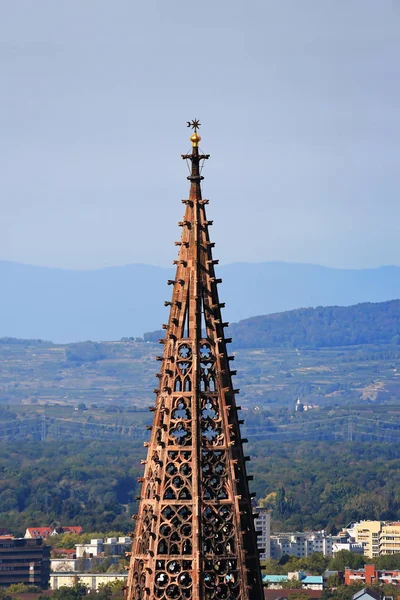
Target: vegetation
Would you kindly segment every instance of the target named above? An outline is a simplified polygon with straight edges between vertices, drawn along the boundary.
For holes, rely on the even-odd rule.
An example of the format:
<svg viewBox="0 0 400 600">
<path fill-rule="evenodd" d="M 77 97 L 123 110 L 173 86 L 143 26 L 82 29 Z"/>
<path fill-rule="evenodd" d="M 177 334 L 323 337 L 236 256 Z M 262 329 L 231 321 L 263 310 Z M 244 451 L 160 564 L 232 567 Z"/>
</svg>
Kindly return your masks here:
<svg viewBox="0 0 400 600">
<path fill-rule="evenodd" d="M 351 520 L 363 518 L 400 519 L 400 471 L 399 428 L 400 300 L 376 304 L 308 309 L 242 321 L 233 327 L 233 336 L 241 350 L 235 354 L 236 386 L 241 388 L 240 403 L 244 409 L 244 434 L 250 439 L 251 469 L 255 477 L 253 486 L 262 504 L 271 510 L 276 530 L 324 528 L 334 531 Z M 39 340 L 17 340 L 6 338 L 0 340 L 0 454 L 0 525 L 21 536 L 27 526 L 79 524 L 87 531 L 131 531 L 130 515 L 135 511 L 136 477 L 142 474 L 140 459 L 144 458 L 143 440 L 152 417 L 146 407 L 152 403 L 150 390 L 155 386 L 155 355 L 160 353 L 158 345 L 128 338 L 118 342 L 59 345 Z M 293 411 L 298 398 L 308 411 Z"/>
<path fill-rule="evenodd" d="M 58 345 L 49 347 L 0 344 L 0 438 L 11 435 L 10 420 L 15 431 L 18 421 L 40 416 L 63 418 L 62 428 L 92 419 L 95 423 L 133 425 L 138 416 L 133 419 L 127 415 L 144 411 L 146 419 L 150 418 L 147 408 L 152 401 L 151 391 L 155 387 L 156 355 L 161 351 L 157 345 L 135 342 L 115 342 L 96 345 L 97 350 L 89 357 L 89 348 L 83 344 L 81 348 Z M 247 408 L 261 408 L 266 413 L 275 413 L 283 409 L 286 417 L 293 412 L 298 397 L 306 405 L 322 408 L 346 407 L 356 405 L 364 409 L 380 405 L 397 403 L 400 395 L 400 381 L 397 370 L 400 359 L 400 345 L 364 345 L 360 346 L 326 348 L 317 350 L 246 348 L 235 353 L 235 367 L 238 371 L 234 384 L 241 389 L 241 404 Z M 73 410 L 86 405 L 87 411 Z M 67 354 L 80 360 L 68 360 Z M 96 356 L 106 357 L 95 361 Z"/>
<path fill-rule="evenodd" d="M 106 444 L 96 441 L 88 441 L 78 448 L 75 443 L 62 443 L 52 442 L 39 444 L 32 442 L 21 444 L 0 444 L 0 454 L 2 458 L 0 469 L 0 524 L 10 529 L 13 534 L 23 535 L 27 526 L 37 526 L 82 525 L 85 531 L 108 531 L 112 530 L 127 532 L 131 530 L 131 515 L 134 511 L 134 496 L 137 492 L 137 483 L 136 478 L 141 472 L 140 459 L 143 455 L 143 447 L 139 448 L 134 442 L 113 442 Z M 76 544 L 74 536 L 64 540 L 70 546 Z M 55 545 L 59 538 L 55 536 Z"/>
<path fill-rule="evenodd" d="M 293 407 L 299 396 L 306 404 L 322 406 L 362 403 L 393 403 L 400 396 L 400 382 L 396 371 L 400 358 L 400 299 L 388 302 L 359 304 L 351 307 L 330 307 L 298 310 L 248 319 L 232 325 L 229 333 L 233 339 L 238 376 L 235 381 L 241 389 L 244 405 L 268 408 Z M 163 334 L 146 335 L 146 342 L 138 338 L 125 337 L 119 342 L 84 342 L 64 345 L 38 340 L 23 340 L 4 338 L 0 340 L 0 405 L 24 406 L 24 410 L 39 411 L 44 406 L 52 404 L 71 407 L 84 403 L 89 408 L 94 404 L 99 408 L 142 409 L 148 405 L 156 369 L 155 356 L 161 352 L 156 342 Z"/>
<path fill-rule="evenodd" d="M 140 493 L 136 479 L 143 472 L 139 461 L 146 455 L 143 445 L 132 440 L 102 442 L 89 440 L 81 444 L 52 442 L 0 443 L 0 454 L 3 458 L 0 467 L 0 526 L 10 528 L 12 533 L 23 535 L 27 526 L 82 525 L 86 532 L 106 532 L 113 531 L 127 533 L 132 529 L 131 515 L 135 512 L 135 495 Z M 274 531 L 328 528 L 332 533 L 353 519 L 400 519 L 400 446 L 396 444 L 374 443 L 282 442 L 261 441 L 249 446 L 251 456 L 250 471 L 254 476 L 252 487 L 261 503 L 272 511 Z M 77 540 L 72 534 L 51 538 L 50 543 L 55 546 L 73 547 Z M 103 533 L 91 534 L 103 538 Z M 389 567 L 391 558 L 386 559 Z"/>
<path fill-rule="evenodd" d="M 299 558 L 286 555 L 279 560 L 269 559 L 262 562 L 262 570 L 263 574 L 276 575 L 286 575 L 290 572 L 294 572 L 303 570 L 312 575 L 322 575 L 328 568 L 331 559 L 329 557 L 325 557 L 320 553 L 314 553 L 307 557 Z"/>
<path fill-rule="evenodd" d="M 63 586 L 54 591 L 52 598 L 55 600 L 81 600 L 85 596 L 86 596 L 88 592 L 88 588 L 84 585 L 80 583 L 76 583 L 76 585 L 72 587 Z"/>
<path fill-rule="evenodd" d="M 398 484 L 400 477 L 400 450 L 397 444 L 355 443 L 300 442 L 295 444 L 288 442 L 278 444 L 266 441 L 250 445 L 249 451 L 252 456 L 251 471 L 254 475 L 254 488 L 262 505 L 271 509 L 274 521 L 273 528 L 278 531 L 286 530 L 325 529 L 334 532 L 344 525 L 354 520 L 367 519 L 400 519 L 400 490 Z M 387 472 L 391 472 L 391 478 L 387 477 Z"/>
<path fill-rule="evenodd" d="M 366 585 L 362 583 L 352 583 L 350 586 L 343 585 L 328 587 L 322 592 L 322 600 L 352 600 L 354 594 L 364 587 Z M 392 584 L 384 584 L 376 582 L 369 586 L 371 589 L 379 593 L 382 599 L 384 596 L 396 598 L 398 597 L 398 587 Z"/>
<path fill-rule="evenodd" d="M 90 595 L 88 588 L 84 584 L 78 583 L 73 587 L 68 587 L 64 586 L 54 591 L 52 598 L 55 600 L 80 600 L 87 595 Z M 124 582 L 116 580 L 107 584 L 100 585 L 95 597 L 99 600 L 111 600 L 111 598 L 120 599 L 122 600 L 123 596 Z"/>
<path fill-rule="evenodd" d="M 400 299 L 386 302 L 376 303 L 364 303 L 348 307 L 333 306 L 329 307 L 305 308 L 270 315 L 254 317 L 236 323 L 231 326 L 231 331 L 236 347 L 241 348 L 305 348 L 314 349 L 322 347 L 334 347 L 351 346 L 365 344 L 400 344 Z"/>
<path fill-rule="evenodd" d="M 60 534 L 52 536 L 46 539 L 46 544 L 51 546 L 55 550 L 60 548 L 65 549 L 73 549 L 76 544 L 85 544 L 90 543 L 91 539 L 103 539 L 107 537 L 117 537 L 125 535 L 122 531 L 109 531 L 105 532 L 93 531 L 91 532 L 85 532 L 81 534 L 69 533 Z"/>
<path fill-rule="evenodd" d="M 27 585 L 23 583 L 16 583 L 9 586 L 7 591 L 10 593 L 16 594 L 27 593 L 40 593 L 41 589 L 41 588 L 34 585 Z"/>
<path fill-rule="evenodd" d="M 285 555 L 279 560 L 270 559 L 262 563 L 262 574 L 286 575 L 291 572 L 304 571 L 313 575 L 323 575 L 326 570 L 344 572 L 346 567 L 353 569 L 359 569 L 372 560 L 365 557 L 342 549 L 334 558 L 325 557 L 320 553 L 315 553 L 310 556 L 300 558 Z M 348 586 L 341 584 L 338 575 L 333 575 L 327 580 L 325 589 L 322 594 L 322 600 L 352 600 L 353 595 L 365 585 L 361 582 L 352 584 Z M 387 568 L 400 569 L 400 554 L 373 558 L 376 569 L 383 569 Z M 398 597 L 398 587 L 392 584 L 383 584 L 375 581 L 370 587 L 380 593 L 381 597 L 386 596 Z M 302 600 L 301 581 L 291 579 L 286 582 L 282 582 L 282 588 L 295 590 L 287 597 L 293 600 Z"/>
</svg>

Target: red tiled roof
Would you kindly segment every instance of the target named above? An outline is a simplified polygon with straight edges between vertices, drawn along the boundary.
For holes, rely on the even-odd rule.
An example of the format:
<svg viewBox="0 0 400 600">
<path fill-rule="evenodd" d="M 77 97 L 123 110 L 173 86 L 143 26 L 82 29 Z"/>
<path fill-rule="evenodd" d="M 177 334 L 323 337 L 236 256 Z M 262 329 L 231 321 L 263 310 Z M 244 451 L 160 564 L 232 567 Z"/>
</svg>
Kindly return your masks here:
<svg viewBox="0 0 400 600">
<path fill-rule="evenodd" d="M 30 537 L 37 538 L 42 537 L 40 538 L 45 538 L 51 535 L 54 529 L 50 527 L 32 527 L 27 529 L 27 533 L 29 533 Z M 83 533 L 83 528 L 80 526 L 65 526 L 56 529 L 62 533 L 74 533 L 79 535 Z"/>
<path fill-rule="evenodd" d="M 56 548 L 53 549 L 53 554 L 62 555 L 75 555 L 76 551 L 75 549 Z"/>
<path fill-rule="evenodd" d="M 53 529 L 50 527 L 33 527 L 31 528 L 27 528 L 27 532 L 29 532 L 29 535 L 34 538 L 39 538 L 39 537 L 43 538 L 48 536 L 52 533 Z"/>
<path fill-rule="evenodd" d="M 64 534 L 65 533 L 74 533 L 79 534 L 83 533 L 83 528 L 80 526 L 66 526 L 61 528 Z"/>
</svg>

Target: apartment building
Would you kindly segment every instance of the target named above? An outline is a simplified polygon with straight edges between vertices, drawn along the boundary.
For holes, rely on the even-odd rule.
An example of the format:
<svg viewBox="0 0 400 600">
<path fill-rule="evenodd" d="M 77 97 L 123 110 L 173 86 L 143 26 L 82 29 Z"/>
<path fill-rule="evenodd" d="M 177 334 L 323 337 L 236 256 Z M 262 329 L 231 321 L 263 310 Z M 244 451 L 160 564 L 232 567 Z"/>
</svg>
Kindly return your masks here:
<svg viewBox="0 0 400 600">
<path fill-rule="evenodd" d="M 50 578 L 50 585 L 51 589 L 55 590 L 61 587 L 74 587 L 78 582 L 86 586 L 91 591 L 98 590 L 100 586 L 115 582 L 116 581 L 126 582 L 128 576 L 127 574 L 113 573 L 102 573 L 98 574 L 82 573 L 67 573 L 59 572 L 57 573 L 51 573 Z"/>
<path fill-rule="evenodd" d="M 132 540 L 130 537 L 120 537 L 98 538 L 91 539 L 89 543 L 80 544 L 76 544 L 72 555 L 65 555 L 69 550 L 64 550 L 64 556 L 60 556 L 54 557 L 51 561 L 51 571 L 56 573 L 69 572 L 73 572 L 78 570 L 89 571 L 93 563 L 110 559 L 116 564 L 122 556 L 123 558 L 127 552 L 131 550 Z"/>
<path fill-rule="evenodd" d="M 254 521 L 256 530 L 259 533 L 257 542 L 258 548 L 262 550 L 260 554 L 261 559 L 270 559 L 270 525 L 271 515 L 267 510 L 260 507 L 257 507 L 255 511 L 258 514 Z"/>
<path fill-rule="evenodd" d="M 400 553 L 400 522 L 362 521 L 352 526 L 352 532 L 356 542 L 362 544 L 365 556 L 372 558 L 383 555 Z"/>
<path fill-rule="evenodd" d="M 90 543 L 82 544 L 75 544 L 76 554 L 76 558 L 90 558 L 102 556 L 123 556 L 130 548 L 132 544 L 132 541 L 130 537 L 112 537 L 103 539 L 101 538 L 97 538 L 91 539 Z"/>
<path fill-rule="evenodd" d="M 369 586 L 377 582 L 387 584 L 400 585 L 400 570 L 377 570 L 373 564 L 369 564 L 362 568 L 355 570 L 346 568 L 345 573 L 345 584 L 350 585 L 354 583 L 361 583 L 362 585 Z"/>
<path fill-rule="evenodd" d="M 345 541 L 344 539 L 339 536 L 328 535 L 324 530 L 320 531 L 297 532 L 287 533 L 282 533 L 270 536 L 271 559 L 279 559 L 284 555 L 295 556 L 299 558 L 309 556 L 317 551 L 325 556 L 332 556 L 334 544 Z"/>
<path fill-rule="evenodd" d="M 400 553 L 400 523 L 396 522 L 397 523 L 387 523 L 382 526 L 379 539 L 379 551 L 380 555 L 395 554 Z"/>
<path fill-rule="evenodd" d="M 361 521 L 360 523 L 356 523 L 352 528 L 353 535 L 356 542 L 362 544 L 364 553 L 365 556 L 372 558 L 379 555 L 379 539 L 382 525 L 382 521 Z"/>
<path fill-rule="evenodd" d="M 5 536 L 0 538 L 0 587 L 7 587 L 11 584 L 16 583 L 24 583 L 28 585 L 35 585 L 42 588 L 48 588 L 50 569 L 50 547 L 45 545 L 42 539 L 15 538 Z"/>
</svg>

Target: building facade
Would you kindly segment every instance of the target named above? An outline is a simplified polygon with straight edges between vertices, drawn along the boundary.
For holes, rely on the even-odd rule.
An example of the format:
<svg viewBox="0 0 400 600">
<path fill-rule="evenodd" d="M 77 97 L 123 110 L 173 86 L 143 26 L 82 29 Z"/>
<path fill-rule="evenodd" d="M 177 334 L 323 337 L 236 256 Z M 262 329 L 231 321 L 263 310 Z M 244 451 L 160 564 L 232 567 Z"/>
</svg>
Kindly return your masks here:
<svg viewBox="0 0 400 600">
<path fill-rule="evenodd" d="M 350 585 L 353 583 L 359 583 L 364 584 L 367 586 L 377 583 L 400 585 L 400 570 L 377 570 L 373 564 L 368 564 L 362 568 L 354 570 L 346 568 L 345 573 L 345 584 Z"/>
<path fill-rule="evenodd" d="M 275 534 L 270 536 L 270 557 L 274 559 L 279 559 L 285 555 L 294 556 L 299 558 L 309 556 L 314 553 L 318 552 L 326 556 L 332 556 L 340 549 L 345 549 L 339 545 L 348 543 L 346 538 L 342 536 L 335 536 L 327 534 L 324 530 L 320 531 L 314 531 L 283 533 Z M 362 552 L 362 545 L 353 545 L 361 552 Z"/>
<path fill-rule="evenodd" d="M 80 526 L 65 526 L 57 528 L 49 527 L 33 527 L 27 528 L 24 537 L 27 538 L 42 538 L 44 539 L 50 536 L 58 535 L 60 534 L 71 533 L 79 535 L 83 534 L 83 528 Z"/>
<path fill-rule="evenodd" d="M 42 539 L 37 539 L 15 538 L 0 538 L 0 587 L 7 587 L 11 584 L 16 583 L 23 583 L 29 585 L 34 585 L 44 589 L 48 588 L 50 571 L 50 547 L 45 545 Z"/>
<path fill-rule="evenodd" d="M 113 573 L 101 573 L 97 574 L 83 573 L 72 573 L 56 572 L 50 574 L 50 585 L 51 589 L 55 590 L 61 587 L 73 587 L 78 583 L 85 585 L 90 590 L 98 590 L 100 585 L 106 585 L 118 581 L 127 582 L 127 574 Z"/>
<path fill-rule="evenodd" d="M 353 553 L 359 554 L 363 554 L 363 548 L 362 544 L 354 542 L 355 541 L 349 541 L 345 542 L 334 542 L 332 545 L 332 556 L 334 556 L 339 552 L 340 552 L 344 550 L 349 551 Z"/>
<path fill-rule="evenodd" d="M 257 507 L 255 511 L 256 515 L 257 515 L 254 521 L 256 531 L 258 532 L 258 538 L 257 543 L 260 553 L 260 558 L 265 560 L 270 558 L 270 529 L 271 515 L 267 510 L 260 507 Z"/>
<path fill-rule="evenodd" d="M 132 543 L 131 537 L 111 537 L 103 539 L 99 538 L 91 539 L 90 543 L 82 544 L 75 544 L 76 552 L 76 558 L 91 558 L 101 556 L 122 556 L 126 552 L 130 550 Z"/>
<path fill-rule="evenodd" d="M 323 590 L 323 576 L 313 576 L 301 571 L 297 571 L 295 572 L 290 572 L 286 575 L 263 575 L 263 584 L 270 589 L 290 588 L 291 581 L 300 581 L 303 589 Z"/>
<path fill-rule="evenodd" d="M 400 553 L 400 522 L 362 521 L 352 526 L 352 532 L 357 543 L 362 544 L 364 556 L 372 558 L 383 555 L 387 555 Z"/>
</svg>

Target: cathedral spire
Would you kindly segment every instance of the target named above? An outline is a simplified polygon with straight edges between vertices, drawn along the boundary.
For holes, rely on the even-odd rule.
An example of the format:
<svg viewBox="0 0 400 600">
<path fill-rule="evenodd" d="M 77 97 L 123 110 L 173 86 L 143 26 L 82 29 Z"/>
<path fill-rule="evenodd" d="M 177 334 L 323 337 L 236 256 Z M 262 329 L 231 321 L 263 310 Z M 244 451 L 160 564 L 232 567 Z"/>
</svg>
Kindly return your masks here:
<svg viewBox="0 0 400 600">
<path fill-rule="evenodd" d="M 209 230 L 213 222 L 206 219 L 206 200 L 201 197 L 201 163 L 210 156 L 200 154 L 198 129 L 201 123 L 195 120 L 187 124 L 195 130 L 190 138 L 192 145 L 191 153 L 181 157 L 190 162 L 190 196 L 183 200 L 185 215 L 179 224 L 182 228 L 181 240 L 175 244 L 179 247 L 175 279 L 167 281 L 172 287 L 172 300 L 165 303 L 170 309 L 165 338 L 159 341 L 164 345 L 163 355 L 158 357 L 161 366 L 155 406 L 151 407 L 154 416 L 145 468 L 134 537 L 127 589 L 127 600 L 261 600 L 263 596 L 259 560 L 247 477 L 235 395 L 238 391 L 233 388 L 230 362 L 234 357 L 228 355 L 224 329 L 228 324 L 223 322 L 217 287 L 220 280 L 216 278 L 214 266 L 219 262 L 213 259 Z"/>
</svg>

